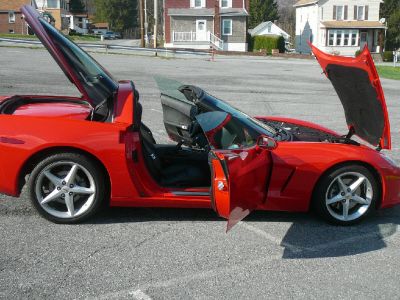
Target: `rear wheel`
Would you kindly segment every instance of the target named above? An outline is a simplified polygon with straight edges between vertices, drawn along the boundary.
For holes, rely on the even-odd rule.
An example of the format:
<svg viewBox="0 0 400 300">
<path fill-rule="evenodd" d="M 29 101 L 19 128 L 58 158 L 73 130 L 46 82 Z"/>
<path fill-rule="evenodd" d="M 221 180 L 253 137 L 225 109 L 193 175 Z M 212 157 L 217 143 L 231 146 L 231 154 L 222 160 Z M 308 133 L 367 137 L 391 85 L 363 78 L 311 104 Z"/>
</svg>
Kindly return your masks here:
<svg viewBox="0 0 400 300">
<path fill-rule="evenodd" d="M 329 222 L 341 225 L 348 225 L 356 223 L 360 221 L 368 215 L 373 209 L 379 196 L 379 189 L 377 181 L 371 172 L 366 168 L 360 165 L 350 165 L 337 168 L 324 175 L 316 188 L 313 199 L 313 205 L 317 213 L 323 218 Z"/>
<path fill-rule="evenodd" d="M 48 157 L 43 160 L 35 167 L 30 176 L 29 181 L 30 198 L 33 204 L 40 214 L 49 220 L 58 223 L 76 223 L 84 221 L 98 211 L 106 196 L 106 182 L 104 173 L 93 160 L 81 154 L 69 153 L 60 153 Z"/>
</svg>

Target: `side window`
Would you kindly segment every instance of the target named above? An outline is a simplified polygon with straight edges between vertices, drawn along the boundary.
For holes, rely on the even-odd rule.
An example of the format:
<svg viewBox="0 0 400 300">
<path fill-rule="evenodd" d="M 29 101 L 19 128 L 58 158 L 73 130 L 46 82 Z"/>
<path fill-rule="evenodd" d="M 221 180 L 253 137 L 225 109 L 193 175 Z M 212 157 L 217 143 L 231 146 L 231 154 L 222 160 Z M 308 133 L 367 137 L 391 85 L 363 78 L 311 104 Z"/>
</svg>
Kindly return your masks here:
<svg viewBox="0 0 400 300">
<path fill-rule="evenodd" d="M 11 11 L 9 12 L 8 13 L 8 19 L 9 23 L 15 23 L 15 12 Z"/>
<path fill-rule="evenodd" d="M 246 148 L 254 146 L 260 134 L 250 127 L 245 124 L 237 117 L 221 111 L 214 111 L 201 114 L 195 117 L 199 125 L 203 130 L 212 149 L 235 149 Z"/>
<path fill-rule="evenodd" d="M 224 19 L 222 25 L 224 26 L 222 26 L 223 28 L 222 29 L 223 35 L 232 35 L 232 19 Z"/>
</svg>

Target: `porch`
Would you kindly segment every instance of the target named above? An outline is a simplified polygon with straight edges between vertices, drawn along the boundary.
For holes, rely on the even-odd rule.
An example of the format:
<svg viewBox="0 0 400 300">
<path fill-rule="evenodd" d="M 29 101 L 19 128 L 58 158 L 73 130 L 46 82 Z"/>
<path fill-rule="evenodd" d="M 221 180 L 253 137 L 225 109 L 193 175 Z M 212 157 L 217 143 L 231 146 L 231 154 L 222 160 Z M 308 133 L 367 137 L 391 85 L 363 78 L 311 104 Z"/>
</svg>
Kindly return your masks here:
<svg viewBox="0 0 400 300">
<path fill-rule="evenodd" d="M 184 32 L 174 31 L 172 33 L 172 45 L 185 45 L 189 48 L 192 48 L 192 46 L 197 46 L 196 48 L 201 49 L 199 46 L 204 46 L 204 50 L 211 46 L 219 50 L 222 50 L 224 46 L 224 42 L 219 38 L 209 31 L 205 32 L 206 33 L 201 32 L 201 33 L 193 31 Z"/>
</svg>

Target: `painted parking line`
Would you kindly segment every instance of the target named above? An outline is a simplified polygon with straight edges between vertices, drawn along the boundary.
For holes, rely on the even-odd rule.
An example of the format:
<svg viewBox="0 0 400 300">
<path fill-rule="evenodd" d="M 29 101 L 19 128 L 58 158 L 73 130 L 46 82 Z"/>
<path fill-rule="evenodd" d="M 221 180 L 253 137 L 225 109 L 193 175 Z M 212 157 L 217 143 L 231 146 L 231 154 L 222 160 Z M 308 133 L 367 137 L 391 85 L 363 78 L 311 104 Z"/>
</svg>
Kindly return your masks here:
<svg viewBox="0 0 400 300">
<path fill-rule="evenodd" d="M 185 275 L 165 280 L 154 282 L 150 282 L 139 285 L 140 289 L 137 288 L 135 291 L 145 291 L 150 288 L 166 288 L 183 284 L 188 283 L 192 281 L 199 280 L 204 280 L 213 277 L 219 276 L 223 274 L 238 272 L 244 269 L 244 268 L 251 267 L 270 262 L 282 259 L 282 254 L 278 255 L 272 255 L 258 259 L 252 260 L 248 262 L 244 262 L 240 264 L 223 267 Z M 87 300 L 98 299 L 102 300 L 109 299 L 119 299 L 124 298 L 132 294 L 133 288 L 107 293 L 94 297 L 90 297 L 86 298 Z"/>
<path fill-rule="evenodd" d="M 139 289 L 137 290 L 136 290 L 128 294 L 130 295 L 134 298 L 132 299 L 141 300 L 151 300 L 152 298 Z"/>
<path fill-rule="evenodd" d="M 378 238 L 383 240 L 392 236 L 398 232 L 399 226 L 394 224 L 389 226 L 385 226 L 378 231 L 374 231 L 343 239 L 328 242 L 319 244 L 311 247 L 302 247 L 296 246 L 290 243 L 282 242 L 282 239 L 275 237 L 263 230 L 247 223 L 239 222 L 238 225 L 246 230 L 250 231 L 266 240 L 297 254 L 301 252 L 316 252 L 327 249 L 332 248 L 336 248 L 348 244 L 352 244 L 366 239 L 373 238 Z"/>
<path fill-rule="evenodd" d="M 231 265 L 225 267 L 203 271 L 198 273 L 189 274 L 165 280 L 140 284 L 135 291 L 134 288 L 107 293 L 97 297 L 87 299 L 117 299 L 129 296 L 136 297 L 150 297 L 148 298 L 133 298 L 147 300 L 152 298 L 143 292 L 151 288 L 167 288 L 173 286 L 181 285 L 196 280 L 204 280 L 224 274 L 239 272 L 244 269 L 257 266 L 262 264 L 266 264 L 273 261 L 282 260 L 282 254 L 277 255 L 272 255 L 249 261 L 243 262 L 239 264 Z M 311 247 L 300 247 L 287 243 L 282 243 L 281 239 L 273 236 L 261 229 L 247 223 L 239 222 L 239 226 L 261 237 L 266 240 L 295 253 L 306 253 L 322 251 L 330 248 L 334 248 L 361 241 L 370 238 L 378 238 L 383 239 L 391 237 L 398 232 L 398 225 L 388 226 L 383 228 L 378 232 L 376 231 L 340 240 L 324 243 Z"/>
<path fill-rule="evenodd" d="M 244 222 L 241 221 L 237 224 L 241 227 L 246 229 L 247 230 L 252 232 L 266 240 L 275 244 L 275 245 L 283 247 L 290 250 L 291 252 L 295 253 L 299 253 L 305 250 L 309 250 L 310 249 L 304 247 L 300 247 L 290 244 L 291 243 L 282 242 L 282 239 L 276 237 L 263 230 Z"/>
</svg>

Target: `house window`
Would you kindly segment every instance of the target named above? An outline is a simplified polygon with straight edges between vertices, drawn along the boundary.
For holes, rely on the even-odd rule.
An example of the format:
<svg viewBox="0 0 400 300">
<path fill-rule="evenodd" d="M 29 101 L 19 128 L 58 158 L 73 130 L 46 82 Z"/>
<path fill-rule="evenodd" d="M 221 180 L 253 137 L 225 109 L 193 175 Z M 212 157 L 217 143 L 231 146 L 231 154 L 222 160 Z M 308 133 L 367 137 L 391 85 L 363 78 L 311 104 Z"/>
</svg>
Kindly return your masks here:
<svg viewBox="0 0 400 300">
<path fill-rule="evenodd" d="M 272 28 L 272 24 L 270 22 L 267 26 L 267 29 L 268 33 L 271 33 Z"/>
<path fill-rule="evenodd" d="M 356 30 L 329 30 L 328 37 L 328 45 L 331 46 L 357 46 L 358 42 L 358 31 Z"/>
<path fill-rule="evenodd" d="M 364 6 L 357 6 L 357 20 L 364 20 Z"/>
<path fill-rule="evenodd" d="M 60 0 L 47 0 L 47 8 L 60 8 Z"/>
<path fill-rule="evenodd" d="M 333 8 L 333 20 L 347 20 L 348 18 L 348 5 L 344 5 L 338 6 L 334 5 Z"/>
<path fill-rule="evenodd" d="M 15 34 L 14 29 L 9 29 L 9 33 L 12 34 L 14 34 L 14 32 Z"/>
<path fill-rule="evenodd" d="M 342 44 L 342 32 L 343 31 L 340 30 L 336 31 L 336 44 L 337 46 L 341 46 Z"/>
<path fill-rule="evenodd" d="M 205 7 L 205 0 L 191 0 L 191 7 L 197 8 L 201 8 Z"/>
<path fill-rule="evenodd" d="M 10 11 L 9 13 L 8 11 L 8 15 L 9 23 L 15 23 L 15 12 Z"/>
<path fill-rule="evenodd" d="M 335 32 L 332 30 L 329 31 L 329 36 L 328 45 L 330 46 L 334 46 L 335 44 Z"/>
<path fill-rule="evenodd" d="M 223 35 L 232 35 L 232 19 L 225 19 L 224 18 L 223 23 L 222 29 Z"/>
<path fill-rule="evenodd" d="M 232 6 L 232 0 L 220 0 L 220 4 L 221 8 L 231 8 Z"/>
<path fill-rule="evenodd" d="M 344 18 L 344 11 L 343 6 L 336 6 L 336 20 L 343 20 Z"/>
</svg>

